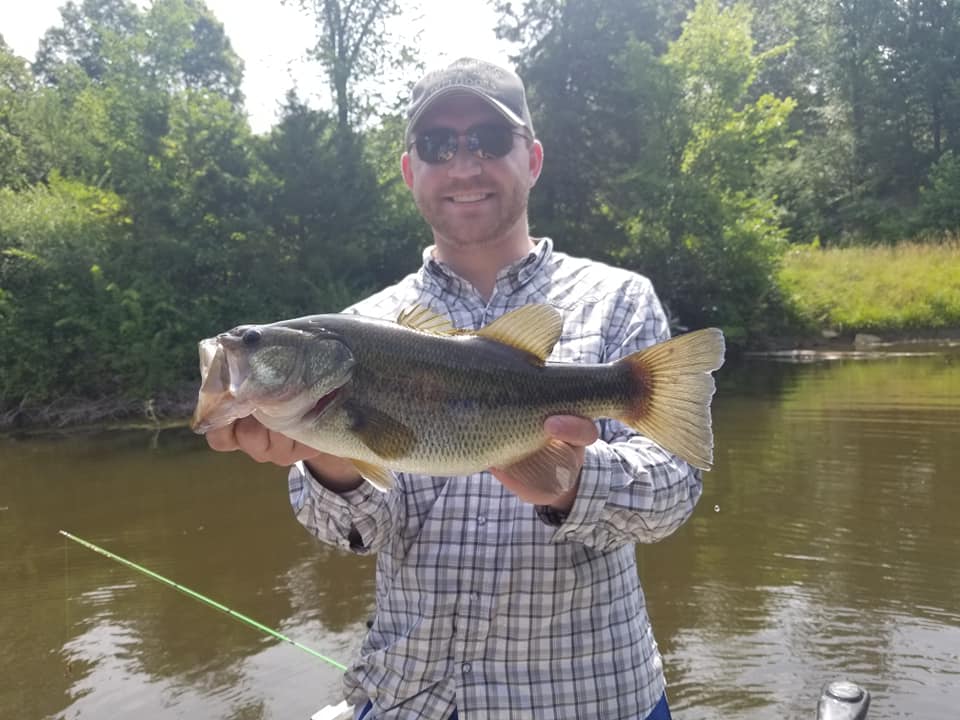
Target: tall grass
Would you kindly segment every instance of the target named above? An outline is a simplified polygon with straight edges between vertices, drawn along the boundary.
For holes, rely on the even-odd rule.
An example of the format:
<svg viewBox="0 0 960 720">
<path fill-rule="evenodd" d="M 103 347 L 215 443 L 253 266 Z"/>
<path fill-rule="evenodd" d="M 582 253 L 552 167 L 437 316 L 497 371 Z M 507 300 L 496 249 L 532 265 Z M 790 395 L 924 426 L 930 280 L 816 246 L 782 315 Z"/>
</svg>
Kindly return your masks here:
<svg viewBox="0 0 960 720">
<path fill-rule="evenodd" d="M 829 328 L 844 332 L 860 330 L 889 331 L 960 328 L 960 235 L 954 234 L 935 242 L 906 242 L 893 246 L 867 246 L 823 249 L 813 246 L 792 250 L 785 258 L 778 277 L 785 296 L 802 322 L 813 328 Z"/>
</svg>

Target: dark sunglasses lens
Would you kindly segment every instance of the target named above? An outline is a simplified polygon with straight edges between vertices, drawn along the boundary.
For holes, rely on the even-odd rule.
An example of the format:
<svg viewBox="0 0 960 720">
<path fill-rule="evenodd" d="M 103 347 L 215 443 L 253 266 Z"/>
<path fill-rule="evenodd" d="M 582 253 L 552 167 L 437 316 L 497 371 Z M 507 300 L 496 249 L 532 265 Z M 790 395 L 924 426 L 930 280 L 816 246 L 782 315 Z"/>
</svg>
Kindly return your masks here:
<svg viewBox="0 0 960 720">
<path fill-rule="evenodd" d="M 472 127 L 464 134 L 467 151 L 482 159 L 491 159 L 504 157 L 512 150 L 514 132 L 510 126 L 499 124 L 485 124 Z M 450 161 L 457 153 L 459 142 L 458 132 L 450 128 L 434 128 L 422 132 L 417 137 L 415 143 L 418 155 L 424 161 L 431 164 L 440 164 Z"/>
<path fill-rule="evenodd" d="M 468 149 L 482 158 L 501 158 L 508 154 L 513 146 L 513 130 L 510 126 L 490 124 L 477 126 L 468 133 Z"/>
<path fill-rule="evenodd" d="M 423 161 L 434 164 L 446 162 L 453 158 L 457 151 L 458 139 L 456 132 L 448 128 L 438 128 L 425 131 L 416 137 L 416 147 L 418 155 Z"/>
</svg>

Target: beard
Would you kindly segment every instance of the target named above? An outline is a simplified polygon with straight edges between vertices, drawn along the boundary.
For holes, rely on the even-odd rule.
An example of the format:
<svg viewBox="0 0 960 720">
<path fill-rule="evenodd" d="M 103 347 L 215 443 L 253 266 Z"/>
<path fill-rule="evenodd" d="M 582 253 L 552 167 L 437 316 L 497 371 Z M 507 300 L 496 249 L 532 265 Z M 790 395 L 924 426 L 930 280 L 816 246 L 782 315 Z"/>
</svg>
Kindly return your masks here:
<svg viewBox="0 0 960 720">
<path fill-rule="evenodd" d="M 419 210 L 434 232 L 435 236 L 458 248 L 479 247 L 498 243 L 503 240 L 520 221 L 526 217 L 530 189 L 515 183 L 512 188 L 505 190 L 498 187 L 496 195 L 482 202 L 490 204 L 484 207 L 477 217 L 472 219 L 458 213 L 454 203 L 439 195 L 414 198 Z M 466 187 L 461 191 L 470 191 Z"/>
</svg>

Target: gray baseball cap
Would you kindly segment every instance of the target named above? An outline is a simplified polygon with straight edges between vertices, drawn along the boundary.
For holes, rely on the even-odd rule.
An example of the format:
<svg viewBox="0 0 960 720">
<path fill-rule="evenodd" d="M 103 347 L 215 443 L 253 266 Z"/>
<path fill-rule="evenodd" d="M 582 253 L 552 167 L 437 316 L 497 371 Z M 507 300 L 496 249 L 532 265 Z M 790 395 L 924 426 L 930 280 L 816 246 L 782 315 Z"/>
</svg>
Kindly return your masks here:
<svg viewBox="0 0 960 720">
<path fill-rule="evenodd" d="M 414 86 L 407 112 L 408 122 L 405 136 L 409 142 L 413 131 L 424 112 L 438 100 L 456 95 L 470 95 L 478 97 L 490 105 L 514 126 L 526 128 L 531 138 L 535 136 L 522 80 L 515 72 L 488 62 L 472 58 L 460 58 L 448 66 L 428 73 Z"/>
</svg>

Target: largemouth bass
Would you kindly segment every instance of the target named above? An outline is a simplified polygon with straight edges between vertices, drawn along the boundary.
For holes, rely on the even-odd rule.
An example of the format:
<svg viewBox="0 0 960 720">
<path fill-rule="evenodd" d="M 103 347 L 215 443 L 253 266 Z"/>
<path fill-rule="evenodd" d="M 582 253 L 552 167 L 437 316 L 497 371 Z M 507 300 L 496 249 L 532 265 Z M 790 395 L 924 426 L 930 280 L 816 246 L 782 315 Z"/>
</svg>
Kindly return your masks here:
<svg viewBox="0 0 960 720">
<path fill-rule="evenodd" d="M 543 477 L 555 479 L 555 488 L 569 487 L 574 480 L 570 447 L 545 435 L 542 424 L 551 414 L 618 419 L 696 467 L 708 470 L 712 462 L 711 400 L 715 387 L 711 373 L 723 363 L 724 342 L 721 330 L 710 328 L 679 336 L 609 364 L 552 363 L 546 360 L 563 331 L 560 313 L 549 305 L 528 305 L 503 316 L 478 331 L 455 330 L 449 320 L 419 305 L 403 312 L 395 323 L 347 314 L 314 315 L 265 325 L 244 325 L 200 342 L 202 384 L 191 427 L 200 434 L 251 414 L 265 426 L 321 451 L 352 460 L 361 475 L 383 491 L 393 485 L 391 470 L 438 476 L 466 475 L 493 467 L 506 468 L 517 479 L 544 488 Z"/>
</svg>

